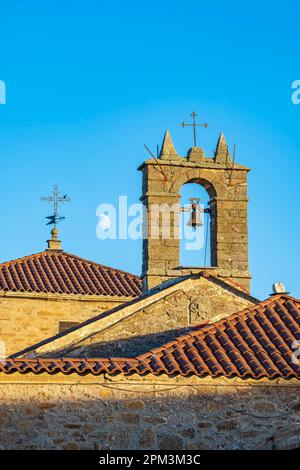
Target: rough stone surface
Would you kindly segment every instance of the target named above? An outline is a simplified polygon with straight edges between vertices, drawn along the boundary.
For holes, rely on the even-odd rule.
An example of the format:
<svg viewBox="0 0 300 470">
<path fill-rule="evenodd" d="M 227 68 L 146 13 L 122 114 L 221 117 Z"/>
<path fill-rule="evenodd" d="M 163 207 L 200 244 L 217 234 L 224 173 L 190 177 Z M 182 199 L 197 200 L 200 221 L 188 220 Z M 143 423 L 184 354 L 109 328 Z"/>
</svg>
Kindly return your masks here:
<svg viewBox="0 0 300 470">
<path fill-rule="evenodd" d="M 62 374 L 36 376 L 32 374 L 22 375 L 17 373 L 9 376 L 0 375 L 0 445 L 2 449 L 96 449 L 100 450 L 121 449 L 199 450 L 204 449 L 270 449 L 272 435 L 277 449 L 288 449 L 300 446 L 300 411 L 294 407 L 299 404 L 299 381 L 248 381 L 223 379 L 207 379 L 175 377 L 121 377 L 66 376 Z"/>
<path fill-rule="evenodd" d="M 3 341 L 5 346 L 5 353 L 7 356 L 22 350 L 31 345 L 59 333 L 59 322 L 82 322 L 98 314 L 125 302 L 118 298 L 107 299 L 98 297 L 86 299 L 82 296 L 73 295 L 65 296 L 58 294 L 47 295 L 35 294 L 27 295 L 0 293 L 0 341 Z"/>
<path fill-rule="evenodd" d="M 208 321 L 213 321 L 252 305 L 251 301 L 248 297 L 228 288 L 227 289 L 216 284 L 203 277 L 196 279 L 191 278 L 153 296 L 145 306 L 144 300 L 136 302 L 134 310 L 131 306 L 123 308 L 122 317 L 118 317 L 116 322 L 109 321 L 109 316 L 96 322 L 93 329 L 85 332 L 79 330 L 73 334 L 60 338 L 59 343 L 50 343 L 48 349 L 35 350 L 37 355 L 48 357 L 54 357 L 66 356 L 73 357 L 102 357 L 115 356 L 122 357 L 135 356 L 170 341 L 193 327 Z"/>
<path fill-rule="evenodd" d="M 144 232 L 147 236 L 143 243 L 143 280 L 145 289 L 153 287 L 168 279 L 179 275 L 178 268 L 180 264 L 179 240 L 180 200 L 180 190 L 183 185 L 190 182 L 197 183 L 206 189 L 210 197 L 211 222 L 210 228 L 211 266 L 216 267 L 219 276 L 234 280 L 249 292 L 250 288 L 250 274 L 248 269 L 247 178 L 248 168 L 235 164 L 233 170 L 224 136 L 221 136 L 215 158 L 208 158 L 193 149 L 189 154 L 189 158 L 180 157 L 154 160 L 147 160 L 140 168 L 143 172 L 143 191 L 141 199 L 147 207 L 148 217 L 144 224 Z"/>
</svg>

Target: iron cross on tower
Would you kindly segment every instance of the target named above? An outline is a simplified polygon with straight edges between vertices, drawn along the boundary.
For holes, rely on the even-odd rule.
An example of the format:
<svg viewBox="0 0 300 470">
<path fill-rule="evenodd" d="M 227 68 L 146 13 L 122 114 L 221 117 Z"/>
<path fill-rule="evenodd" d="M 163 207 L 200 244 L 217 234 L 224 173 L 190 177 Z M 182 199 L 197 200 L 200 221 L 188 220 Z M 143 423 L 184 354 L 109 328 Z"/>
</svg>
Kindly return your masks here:
<svg viewBox="0 0 300 470">
<path fill-rule="evenodd" d="M 193 127 L 194 139 L 194 147 L 197 147 L 196 136 L 196 127 L 203 127 L 207 128 L 209 126 L 206 122 L 202 124 L 197 124 L 196 122 L 196 118 L 197 114 L 194 112 L 193 112 L 189 115 L 192 117 L 193 121 L 193 123 L 187 123 L 183 122 L 180 124 L 182 127 L 191 126 Z"/>
<path fill-rule="evenodd" d="M 58 213 L 58 209 L 59 205 L 70 201 L 70 197 L 66 196 L 68 195 L 61 196 L 57 185 L 53 185 L 53 191 L 51 196 L 42 197 L 41 200 L 43 201 L 47 201 L 48 203 L 52 203 L 53 207 L 53 215 L 47 216 L 46 218 L 50 221 L 46 224 L 49 225 L 53 225 L 55 229 L 57 225 L 60 221 L 65 219 L 65 217 L 59 215 Z"/>
</svg>

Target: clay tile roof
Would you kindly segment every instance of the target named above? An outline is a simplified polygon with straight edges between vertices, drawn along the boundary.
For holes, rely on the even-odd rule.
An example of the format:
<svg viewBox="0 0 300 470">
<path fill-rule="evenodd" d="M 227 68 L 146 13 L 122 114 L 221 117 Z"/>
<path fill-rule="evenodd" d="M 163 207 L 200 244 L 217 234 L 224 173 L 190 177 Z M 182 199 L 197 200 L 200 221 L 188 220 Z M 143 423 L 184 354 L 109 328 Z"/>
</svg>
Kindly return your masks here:
<svg viewBox="0 0 300 470">
<path fill-rule="evenodd" d="M 18 292 L 49 293 L 91 295 L 100 295 L 130 297 L 136 297 L 140 295 L 142 290 L 142 283 L 139 277 L 126 272 L 89 261 L 69 253 L 61 251 L 50 251 L 50 250 L 0 264 L 0 290 Z"/>
<path fill-rule="evenodd" d="M 210 376 L 214 377 L 221 376 L 259 379 L 264 378 L 272 379 L 277 378 L 289 379 L 293 378 L 300 379 L 300 364 L 293 360 L 295 341 L 300 341 L 300 301 L 286 295 L 279 295 L 209 325 L 198 331 L 193 331 L 180 337 L 165 345 L 154 349 L 134 358 L 111 358 L 77 359 L 67 358 L 51 359 L 45 358 L 31 359 L 19 358 L 0 363 L 0 372 L 8 373 L 17 372 L 24 373 L 28 372 L 39 373 L 44 372 L 52 374 L 57 372 L 99 375 L 103 373 L 127 375 L 133 373 L 141 375 L 149 373 L 174 375 L 179 374 L 183 376 L 196 375 L 201 377 Z"/>
</svg>

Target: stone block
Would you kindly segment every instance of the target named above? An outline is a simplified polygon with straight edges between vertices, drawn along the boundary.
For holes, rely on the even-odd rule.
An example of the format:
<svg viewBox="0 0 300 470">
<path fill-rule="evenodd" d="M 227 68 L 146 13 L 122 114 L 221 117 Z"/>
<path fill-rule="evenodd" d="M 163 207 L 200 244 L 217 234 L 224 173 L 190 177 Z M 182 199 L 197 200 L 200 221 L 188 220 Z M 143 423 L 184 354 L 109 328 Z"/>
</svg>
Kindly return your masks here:
<svg viewBox="0 0 300 470">
<path fill-rule="evenodd" d="M 139 440 L 139 449 L 153 449 L 155 444 L 155 435 L 154 431 L 150 428 L 144 428 L 146 429 L 142 429 L 141 432 Z"/>
<path fill-rule="evenodd" d="M 117 419 L 125 423 L 126 424 L 139 424 L 140 420 L 140 415 L 137 413 L 123 412 L 121 412 L 115 415 L 115 419 Z"/>
<path fill-rule="evenodd" d="M 183 445 L 183 441 L 180 437 L 176 435 L 167 434 L 163 434 L 158 437 L 159 447 L 160 450 L 181 450 L 184 448 Z"/>
</svg>

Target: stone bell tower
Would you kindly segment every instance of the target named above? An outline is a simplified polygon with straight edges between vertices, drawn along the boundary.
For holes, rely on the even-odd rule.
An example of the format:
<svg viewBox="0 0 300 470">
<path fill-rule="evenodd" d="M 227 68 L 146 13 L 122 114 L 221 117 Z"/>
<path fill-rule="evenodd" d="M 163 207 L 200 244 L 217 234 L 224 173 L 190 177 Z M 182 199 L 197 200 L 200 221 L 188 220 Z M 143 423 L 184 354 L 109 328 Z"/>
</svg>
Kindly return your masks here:
<svg viewBox="0 0 300 470">
<path fill-rule="evenodd" d="M 143 174 L 143 186 L 141 200 L 147 209 L 148 217 L 144 217 L 143 261 L 142 276 L 145 290 L 151 288 L 173 278 L 179 277 L 192 273 L 208 270 L 225 281 L 232 283 L 249 293 L 251 276 L 248 270 L 247 179 L 249 168 L 232 162 L 224 135 L 221 133 L 214 156 L 206 157 L 202 149 L 198 147 L 192 147 L 189 151 L 187 157 L 181 157 L 177 153 L 168 130 L 164 138 L 159 157 L 146 160 L 139 168 Z M 179 234 L 180 212 L 180 188 L 187 183 L 197 183 L 205 188 L 209 195 L 210 225 L 211 268 L 198 267 L 193 269 L 180 266 L 180 243 Z M 169 219 L 162 216 L 165 211 L 169 212 Z"/>
</svg>

